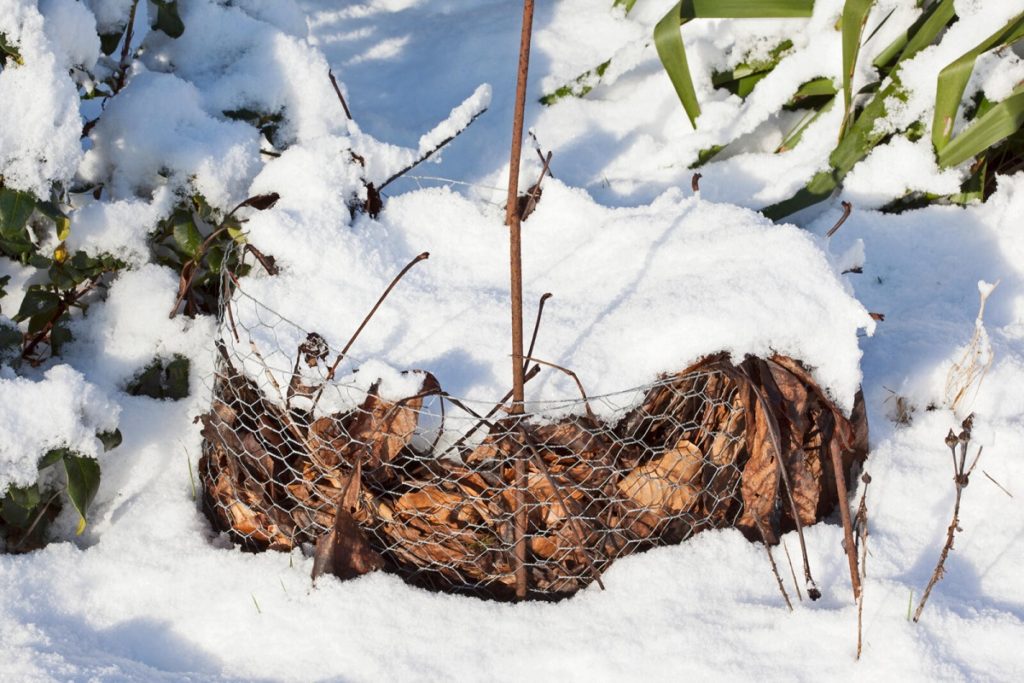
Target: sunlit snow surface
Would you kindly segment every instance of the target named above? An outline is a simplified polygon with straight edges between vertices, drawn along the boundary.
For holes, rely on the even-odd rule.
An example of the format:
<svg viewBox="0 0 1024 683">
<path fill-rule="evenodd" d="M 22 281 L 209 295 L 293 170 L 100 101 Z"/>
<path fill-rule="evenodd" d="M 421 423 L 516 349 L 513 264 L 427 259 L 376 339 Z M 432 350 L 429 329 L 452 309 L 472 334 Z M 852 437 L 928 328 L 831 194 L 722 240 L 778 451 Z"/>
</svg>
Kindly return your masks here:
<svg viewBox="0 0 1024 683">
<path fill-rule="evenodd" d="M 819 0 L 814 18 L 802 21 L 693 21 L 684 31 L 703 115 L 692 132 L 652 49 L 644 46 L 650 28 L 673 2 L 640 0 L 629 20 L 607 11 L 611 1 L 564 0 L 538 3 L 528 119 L 544 149 L 552 149 L 554 179 L 524 229 L 526 297 L 531 306 L 542 292 L 552 292 L 537 354 L 573 367 L 593 392 L 625 388 L 719 348 L 799 354 L 817 367 L 817 377 L 846 403 L 859 380 L 858 359 L 872 424 L 869 555 L 864 609 L 864 655 L 855 663 L 856 620 L 836 524 L 806 530 L 811 566 L 824 598 L 796 603 L 790 614 L 782 603 L 761 548 L 732 531 L 707 532 L 686 543 L 620 560 L 595 587 L 559 604 L 500 605 L 406 587 L 397 577 L 309 583 L 310 559 L 274 553 L 248 555 L 215 539 L 195 505 L 189 468 L 199 456 L 198 428 L 191 421 L 206 408 L 214 323 L 169 318 L 177 274 L 146 265 L 145 234 L 171 205 L 168 191 L 149 186 L 162 159 L 174 160 L 178 179 L 192 179 L 224 207 L 251 193 L 277 191 L 283 196 L 249 223 L 253 242 L 280 260 L 278 278 L 249 278 L 245 287 L 306 328 L 343 343 L 398 268 L 422 250 L 432 254 L 398 287 L 353 351 L 378 367 L 434 370 L 450 392 L 486 398 L 505 392 L 507 363 L 507 244 L 501 222 L 518 30 L 517 3 L 508 0 L 239 1 L 232 8 L 204 0 L 181 1 L 187 30 L 180 42 L 155 39 L 110 119 L 122 116 L 138 152 L 129 154 L 97 129 L 96 145 L 81 160 L 68 84 L 60 81 L 68 60 L 95 59 L 96 46 L 74 36 L 83 5 L 115 17 L 120 0 L 41 3 L 52 31 L 62 31 L 54 49 L 31 0 L 0 0 L 0 30 L 15 22 L 40 56 L 33 79 L 0 74 L 0 162 L 23 188 L 60 177 L 108 177 L 118 202 L 84 206 L 73 230 L 74 248 L 121 251 L 135 266 L 92 308 L 61 362 L 26 381 L 0 374 L 5 430 L 1 456 L 21 478 L 48 429 L 87 447 L 91 429 L 118 411 L 125 444 L 105 455 L 94 521 L 75 539 L 26 556 L 0 555 L 0 680 L 1015 680 L 1024 669 L 1024 174 L 1003 178 L 988 205 L 883 215 L 869 209 L 911 190 L 947 192 L 964 170 L 940 172 L 923 142 L 882 146 L 850 177 L 845 197 L 795 218 L 806 230 L 775 228 L 749 210 L 786 197 L 825 163 L 840 117 L 824 116 L 789 154 L 771 152 L 790 122 L 772 113 L 808 75 L 840 75 L 840 35 L 833 30 L 843 3 Z M 986 447 L 964 496 L 963 528 L 920 625 L 906 620 L 936 562 L 951 512 L 954 484 L 942 438 L 959 418 L 942 407 L 946 373 L 974 332 L 979 280 L 1002 281 L 988 302 L 986 324 L 997 358 L 971 406 L 978 413 L 975 440 Z M 350 225 L 343 193 L 357 184 L 348 149 L 373 152 L 367 171 L 383 179 L 447 129 L 434 129 L 462 102 L 461 117 L 486 105 L 481 84 L 491 84 L 490 109 L 441 155 L 388 188 L 387 209 Z M 901 116 L 930 119 L 935 73 L 1024 6 L 1004 0 L 957 3 L 961 18 L 939 46 L 908 63 L 905 83 L 915 90 Z M 711 69 L 740 62 L 743 47 L 794 40 L 795 56 L 765 79 L 746 103 L 710 87 Z M 124 383 L 156 354 L 185 353 L 193 359 L 192 398 L 178 404 L 123 394 Z M 253 134 L 219 113 L 244 104 L 287 108 L 292 146 L 280 160 L 260 157 Z M 585 98 L 542 109 L 535 99 L 607 58 L 618 54 L 606 82 Z M 864 46 L 865 63 L 914 17 L 913 2 L 879 1 L 872 22 L 896 8 L 891 20 Z M 688 167 L 700 149 L 746 134 L 735 153 L 703 168 L 702 196 L 692 197 Z M 77 419 L 63 422 L 17 417 L 66 398 L 90 397 Z M 0 275 L 12 274 L 4 315 L 16 311 L 31 271 L 0 260 Z M 970 86 L 998 97 L 1017 72 L 984 70 Z M 5 113 L 30 94 L 50 103 L 49 119 Z M 553 375 L 529 385 L 534 398 L 564 396 L 571 388 Z M 326 78 L 328 64 L 341 81 L 356 122 L 348 123 Z M 823 238 L 847 198 L 858 207 L 831 242 Z M 891 422 L 897 393 L 916 409 L 907 427 Z M 526 150 L 523 187 L 540 172 L 533 150 Z M 54 533 L 73 539 L 75 520 L 68 510 Z M 870 338 L 865 310 L 885 314 Z M 36 381 L 31 405 L 17 382 Z M 863 261 L 863 274 L 835 274 Z M 981 469 L 1018 497 L 1001 493 Z"/>
</svg>

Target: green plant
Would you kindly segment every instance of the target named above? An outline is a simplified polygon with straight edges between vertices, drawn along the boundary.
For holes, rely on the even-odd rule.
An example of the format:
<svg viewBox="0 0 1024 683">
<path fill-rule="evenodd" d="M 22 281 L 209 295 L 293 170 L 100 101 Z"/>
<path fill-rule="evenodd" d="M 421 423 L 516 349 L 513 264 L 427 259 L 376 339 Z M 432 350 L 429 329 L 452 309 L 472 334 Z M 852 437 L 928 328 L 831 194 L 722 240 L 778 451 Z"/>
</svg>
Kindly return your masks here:
<svg viewBox="0 0 1024 683">
<path fill-rule="evenodd" d="M 794 196 L 763 209 L 764 214 L 777 220 L 829 198 L 841 185 L 846 175 L 874 149 L 899 134 L 916 141 L 926 134 L 928 122 L 918 121 L 896 131 L 885 125 L 893 103 L 906 101 L 908 94 L 900 79 L 901 64 L 935 43 L 957 18 L 953 0 L 919 0 L 924 11 L 878 54 L 871 64 L 876 78 L 857 93 L 852 88 L 861 47 L 892 17 L 893 11 L 881 18 L 871 33 L 864 35 L 875 0 L 846 0 L 837 28 L 842 33 L 842 83 L 823 76 L 803 83 L 784 108 L 806 110 L 775 151 L 782 154 L 798 145 L 806 128 L 831 109 L 842 91 L 843 116 L 838 141 L 829 158 L 829 168 L 817 174 Z M 993 175 L 1024 168 L 1024 83 L 997 104 L 978 96 L 965 114 L 967 126 L 955 136 L 952 129 L 961 108 L 964 92 L 979 55 L 1013 45 L 1024 38 L 1024 12 L 943 68 L 936 81 L 936 104 L 930 132 L 938 166 L 946 169 L 974 159 L 960 191 L 949 196 L 911 195 L 898 200 L 886 208 L 899 210 L 937 201 L 959 203 L 985 199 L 994 189 Z M 771 18 L 811 16 L 815 0 L 680 0 L 663 16 L 654 29 L 653 42 L 690 123 L 695 126 L 701 112 L 679 27 L 692 20 L 704 18 Z M 750 60 L 727 72 L 712 74 L 712 85 L 744 97 L 787 56 L 788 45 L 784 42 L 775 47 L 768 59 Z M 544 98 L 546 105 L 566 96 L 582 96 L 595 86 L 610 64 L 606 62 Z M 701 166 L 721 152 L 728 143 L 701 150 L 692 166 Z M 616 0 L 614 5 L 631 11 L 636 1 Z"/>
<path fill-rule="evenodd" d="M 176 353 L 171 360 L 167 361 L 159 357 L 155 358 L 137 375 L 129 383 L 126 388 L 127 393 L 138 396 L 146 396 L 159 399 L 181 400 L 189 395 L 189 380 L 190 362 L 188 358 Z"/>
<path fill-rule="evenodd" d="M 11 552 L 25 552 L 45 546 L 49 526 L 60 510 L 62 497 L 71 503 L 79 516 L 76 534 L 82 534 L 87 524 L 88 512 L 98 490 L 100 482 L 100 468 L 96 459 L 84 456 L 66 448 L 59 448 L 48 451 L 37 464 L 41 479 L 52 468 L 59 464 L 64 477 L 57 477 L 58 485 L 36 483 L 25 487 L 9 486 L 0 502 L 0 531 L 6 540 L 6 551 Z M 96 434 L 107 451 L 121 444 L 121 433 L 116 431 Z"/>
<path fill-rule="evenodd" d="M 243 251 L 252 252 L 270 274 L 277 273 L 273 258 L 266 256 L 247 243 L 243 227 L 245 220 L 235 215 L 243 207 L 265 210 L 272 207 L 279 197 L 276 193 L 251 197 L 242 202 L 229 212 L 225 213 L 211 206 L 202 195 L 197 193 L 181 200 L 170 216 L 162 221 L 149 237 L 154 261 L 172 268 L 180 273 L 178 293 L 169 316 L 174 317 L 182 306 L 186 315 L 193 316 L 200 313 L 215 313 L 219 306 L 221 272 L 226 271 L 237 277 L 247 274 L 250 268 L 241 258 Z"/>
</svg>

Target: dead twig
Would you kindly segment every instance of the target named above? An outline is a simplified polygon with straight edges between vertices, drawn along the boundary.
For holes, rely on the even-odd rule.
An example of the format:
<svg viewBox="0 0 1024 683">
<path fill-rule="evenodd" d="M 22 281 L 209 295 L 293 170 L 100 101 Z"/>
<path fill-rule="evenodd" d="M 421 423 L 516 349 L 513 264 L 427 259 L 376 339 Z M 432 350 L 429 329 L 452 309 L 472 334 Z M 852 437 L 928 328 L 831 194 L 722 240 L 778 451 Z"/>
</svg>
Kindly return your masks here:
<svg viewBox="0 0 1024 683">
<path fill-rule="evenodd" d="M 562 372 L 572 378 L 575 382 L 582 397 L 587 415 L 594 423 L 598 422 L 597 418 L 591 409 L 588 397 L 584 388 L 579 378 L 576 373 L 562 366 L 530 356 L 523 359 L 525 360 L 553 368 Z"/>
<path fill-rule="evenodd" d="M 792 562 L 791 557 L 788 551 L 788 547 L 783 538 L 782 543 L 789 567 L 791 571 L 791 575 L 794 582 L 794 586 L 800 601 L 802 602 L 802 591 L 800 590 L 793 563 Z"/>
<path fill-rule="evenodd" d="M 767 538 L 767 534 L 762 521 L 755 512 L 752 516 L 761 536 L 764 547 L 766 551 L 773 574 L 775 576 L 778 586 L 787 606 L 792 613 L 793 607 L 789 597 L 786 591 L 770 548 Z"/>
<path fill-rule="evenodd" d="M 331 69 L 328 70 L 329 78 L 336 94 L 342 106 L 348 120 L 354 120 L 345 98 Z"/>
<path fill-rule="evenodd" d="M 430 158 L 466 130 L 481 116 L 488 110 L 484 108 L 471 117 L 469 121 L 464 126 L 429 150 L 422 154 L 410 164 L 402 169 L 393 174 L 383 182 L 380 186 L 375 188 L 378 194 L 394 181 L 403 176 Z"/>
<path fill-rule="evenodd" d="M 983 475 L 1008 496 L 1012 499 L 1014 497 L 1012 493 L 1005 488 L 1003 486 L 984 470 L 982 470 Z"/>
<path fill-rule="evenodd" d="M 699 183 L 702 177 L 702 173 L 694 173 L 691 179 L 691 188 L 694 193 L 697 194 L 700 192 L 700 188 Z"/>
<path fill-rule="evenodd" d="M 973 414 L 967 417 L 962 423 L 962 430 L 958 436 L 951 429 L 946 437 L 945 442 L 952 455 L 954 467 L 954 481 L 956 489 L 952 520 L 947 529 L 946 539 L 937 564 L 915 612 L 913 622 L 918 622 L 932 590 L 945 573 L 944 565 L 949 553 L 953 549 L 955 534 L 959 529 L 959 514 L 963 491 L 969 483 L 969 477 L 981 456 L 982 448 L 980 448 L 974 461 L 969 469 L 966 468 L 966 454 L 971 437 L 973 425 Z M 959 445 L 959 456 L 956 450 Z"/>
<path fill-rule="evenodd" d="M 830 230 L 826 233 L 826 237 L 830 238 L 839 230 L 849 217 L 852 211 L 852 204 L 846 200 L 842 202 L 843 211 L 842 215 Z"/>
<path fill-rule="evenodd" d="M 856 516 L 856 525 L 860 559 L 860 575 L 863 582 L 867 575 L 866 568 L 868 529 L 868 512 L 866 496 L 871 479 L 870 474 L 864 473 L 861 478 L 864 487 Z M 857 627 L 857 648 L 856 659 L 859 660 L 862 652 L 862 648 L 864 592 L 864 586 L 862 582 L 858 602 Z"/>
<path fill-rule="evenodd" d="M 326 381 L 333 379 L 337 368 L 365 327 L 390 293 L 411 268 L 421 261 L 428 259 L 430 255 L 429 252 L 423 252 L 410 261 L 394 278 L 365 317 L 354 333 L 340 352 L 328 371 Z M 324 389 L 322 385 L 317 395 L 317 400 Z"/>
</svg>

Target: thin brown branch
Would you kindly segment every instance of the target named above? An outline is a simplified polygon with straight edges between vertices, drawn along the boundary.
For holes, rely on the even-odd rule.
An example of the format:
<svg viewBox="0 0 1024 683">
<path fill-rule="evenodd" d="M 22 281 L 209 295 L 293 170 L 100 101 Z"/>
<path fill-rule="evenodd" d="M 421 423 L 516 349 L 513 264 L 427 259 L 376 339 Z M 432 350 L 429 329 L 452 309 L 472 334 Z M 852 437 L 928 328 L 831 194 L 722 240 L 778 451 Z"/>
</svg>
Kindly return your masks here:
<svg viewBox="0 0 1024 683">
<path fill-rule="evenodd" d="M 126 26 L 120 58 L 118 74 L 111 93 L 116 96 L 125 86 L 129 62 L 129 56 L 138 4 L 139 0 L 133 0 L 130 10 L 128 21 Z"/>
<path fill-rule="evenodd" d="M 346 100 L 331 69 L 329 69 L 329 77 L 334 90 L 342 106 L 348 120 L 354 120 Z"/>
<path fill-rule="evenodd" d="M 794 566 L 792 562 L 791 557 L 788 551 L 788 547 L 783 538 L 782 543 L 789 567 L 791 571 L 792 580 L 794 581 L 794 586 L 800 601 L 802 602 L 802 592 L 800 589 L 799 584 L 795 572 Z"/>
<path fill-rule="evenodd" d="M 43 327 L 29 340 L 24 344 L 21 355 L 23 359 L 28 359 L 39 344 L 46 340 L 61 317 L 84 296 L 98 285 L 100 275 L 88 281 L 82 288 L 66 293 L 62 296 L 55 312 Z"/>
<path fill-rule="evenodd" d="M 412 163 L 392 175 L 379 186 L 375 189 L 379 194 L 390 184 L 418 166 L 430 158 L 470 127 L 475 121 L 487 111 L 485 107 L 472 116 L 465 126 L 459 129 L 451 136 L 443 140 L 434 147 L 421 155 Z"/>
<path fill-rule="evenodd" d="M 597 423 L 597 419 L 590 406 L 588 397 L 582 383 L 576 373 L 562 366 L 530 356 L 523 359 L 525 360 L 553 368 L 562 372 L 572 378 L 575 382 L 582 397 L 588 417 L 595 423 Z"/>
<path fill-rule="evenodd" d="M 868 511 L 866 499 L 867 491 L 871 481 L 870 475 L 865 472 L 861 477 L 864 487 L 856 516 L 856 526 L 858 533 L 860 560 L 860 574 L 862 581 L 866 579 L 867 575 L 866 569 L 868 531 Z M 864 584 L 862 582 L 860 593 L 858 597 L 857 628 L 857 648 L 856 659 L 859 660 L 862 653 L 863 637 Z"/>
<path fill-rule="evenodd" d="M 842 226 L 846 222 L 852 211 L 852 204 L 846 200 L 842 202 L 843 211 L 842 215 L 830 230 L 826 233 L 826 237 L 829 238 L 833 236 Z"/>
<path fill-rule="evenodd" d="M 530 189 L 528 193 L 525 205 L 522 210 L 520 220 L 524 221 L 532 214 L 541 195 L 541 184 L 548 173 L 552 154 L 550 150 L 543 159 L 543 164 L 542 169 L 537 181 Z"/>
<path fill-rule="evenodd" d="M 394 278 L 365 317 L 359 326 L 343 348 L 329 369 L 327 375 L 327 381 L 333 379 L 337 368 L 361 333 L 390 293 L 398 283 L 406 274 L 410 269 L 418 263 L 429 258 L 429 252 L 423 252 L 410 261 Z"/>
<path fill-rule="evenodd" d="M 702 177 L 702 173 L 694 173 L 691 179 L 691 188 L 694 193 L 700 193 L 700 187 L 699 183 Z"/>
<path fill-rule="evenodd" d="M 776 579 L 778 587 L 784 599 L 787 606 L 792 613 L 793 607 L 789 597 L 785 589 L 784 584 L 779 573 L 767 539 L 767 534 L 761 519 L 756 513 L 753 513 L 753 518 L 762 538 L 763 546 L 766 551 L 773 574 Z"/>
</svg>

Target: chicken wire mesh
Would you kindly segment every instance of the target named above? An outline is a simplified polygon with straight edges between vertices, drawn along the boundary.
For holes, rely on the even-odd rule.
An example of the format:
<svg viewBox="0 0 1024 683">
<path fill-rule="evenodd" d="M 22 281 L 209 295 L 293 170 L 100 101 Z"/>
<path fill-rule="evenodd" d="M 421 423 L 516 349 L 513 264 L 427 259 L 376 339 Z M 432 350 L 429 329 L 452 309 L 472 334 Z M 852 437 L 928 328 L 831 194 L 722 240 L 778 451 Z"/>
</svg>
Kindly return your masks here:
<svg viewBox="0 0 1024 683">
<path fill-rule="evenodd" d="M 781 529 L 815 522 L 836 503 L 831 449 L 842 449 L 844 476 L 858 455 L 857 434 L 820 392 L 808 388 L 800 365 L 783 357 L 734 365 L 721 355 L 639 388 L 603 396 L 530 404 L 532 410 L 521 417 L 508 414 L 508 397 L 489 405 L 447 395 L 434 376 L 424 371 L 405 372 L 404 392 L 384 392 L 380 381 L 336 377 L 329 360 L 335 355 L 320 335 L 307 332 L 257 301 L 233 281 L 226 293 L 209 412 L 203 416 L 202 507 L 214 526 L 247 551 L 307 549 L 314 552 L 314 576 L 327 572 L 346 578 L 382 568 L 426 588 L 507 600 L 524 588 L 530 598 L 557 599 L 587 586 L 620 557 L 655 546 L 678 543 L 704 529 L 734 527 L 759 540 L 772 543 Z M 783 374 L 800 381 L 777 382 Z"/>
</svg>

